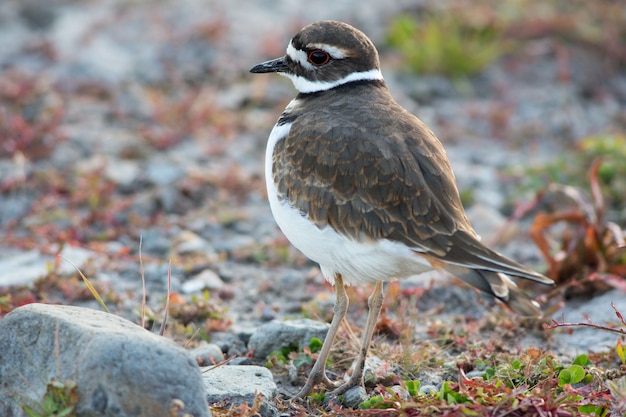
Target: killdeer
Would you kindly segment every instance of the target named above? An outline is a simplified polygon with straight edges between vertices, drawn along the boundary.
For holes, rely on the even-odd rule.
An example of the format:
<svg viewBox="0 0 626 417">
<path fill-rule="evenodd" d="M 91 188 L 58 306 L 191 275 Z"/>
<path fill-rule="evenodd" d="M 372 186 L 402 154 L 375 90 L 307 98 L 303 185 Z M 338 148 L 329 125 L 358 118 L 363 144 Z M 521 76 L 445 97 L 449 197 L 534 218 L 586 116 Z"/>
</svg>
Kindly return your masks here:
<svg viewBox="0 0 626 417">
<path fill-rule="evenodd" d="M 265 155 L 265 172 L 268 197 L 274 218 L 289 241 L 309 258 L 318 263 L 324 276 L 336 289 L 334 316 L 322 348 L 305 385 L 295 397 L 305 397 L 319 383 L 325 383 L 337 395 L 356 385 L 363 384 L 363 367 L 383 300 L 383 282 L 405 278 L 434 269 L 443 269 L 502 301 L 522 316 L 541 316 L 539 306 L 519 289 L 509 275 L 552 285 L 552 280 L 486 247 L 474 231 L 463 209 L 452 170 L 442 144 L 424 123 L 397 104 L 391 96 L 381 74 L 377 49 L 368 37 L 350 25 L 335 21 L 322 21 L 305 26 L 288 44 L 285 56 L 256 65 L 250 71 L 254 73 L 277 73 L 290 79 L 300 94 L 287 105 L 270 134 Z M 374 290 L 368 300 L 369 311 L 360 351 L 350 379 L 340 386 L 325 375 L 325 365 L 334 339 L 348 306 L 345 285 L 374 284 Z"/>
</svg>

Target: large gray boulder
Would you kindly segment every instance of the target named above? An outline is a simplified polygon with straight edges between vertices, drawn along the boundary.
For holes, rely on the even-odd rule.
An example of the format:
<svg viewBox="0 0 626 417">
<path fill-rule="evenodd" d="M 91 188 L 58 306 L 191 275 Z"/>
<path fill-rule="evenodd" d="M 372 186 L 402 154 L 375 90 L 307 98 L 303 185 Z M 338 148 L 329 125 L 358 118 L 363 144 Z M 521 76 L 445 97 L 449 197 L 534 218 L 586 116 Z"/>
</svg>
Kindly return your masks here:
<svg viewBox="0 0 626 417">
<path fill-rule="evenodd" d="M 171 405 L 185 406 L 180 414 L 187 413 L 195 417 L 210 417 L 200 369 L 186 350 L 169 340 L 149 332 L 125 319 L 95 310 L 77 307 L 31 304 L 16 309 L 0 320 L 0 416 L 25 416 L 19 404 L 41 404 L 51 378 L 60 382 L 75 381 L 78 398 L 76 406 L 77 415 L 81 417 L 113 416 L 118 417 L 172 417 Z"/>
</svg>

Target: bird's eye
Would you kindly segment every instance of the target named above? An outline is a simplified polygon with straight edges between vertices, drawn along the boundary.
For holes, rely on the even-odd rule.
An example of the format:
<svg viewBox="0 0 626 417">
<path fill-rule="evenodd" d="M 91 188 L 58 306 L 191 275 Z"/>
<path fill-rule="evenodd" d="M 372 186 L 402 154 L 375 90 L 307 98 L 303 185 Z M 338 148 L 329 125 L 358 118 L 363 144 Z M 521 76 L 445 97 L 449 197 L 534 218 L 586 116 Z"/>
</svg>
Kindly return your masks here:
<svg viewBox="0 0 626 417">
<path fill-rule="evenodd" d="M 328 53 L 322 50 L 318 49 L 309 52 L 308 57 L 308 62 L 316 66 L 320 66 L 325 64 L 329 62 L 331 57 Z"/>
</svg>

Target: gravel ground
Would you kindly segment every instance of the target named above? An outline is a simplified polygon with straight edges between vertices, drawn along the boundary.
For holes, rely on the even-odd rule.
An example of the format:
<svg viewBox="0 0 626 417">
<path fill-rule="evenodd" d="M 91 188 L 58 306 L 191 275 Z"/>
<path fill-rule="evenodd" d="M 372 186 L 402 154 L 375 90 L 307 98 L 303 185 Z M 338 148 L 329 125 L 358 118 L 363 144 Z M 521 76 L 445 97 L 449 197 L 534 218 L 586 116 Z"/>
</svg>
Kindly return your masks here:
<svg viewBox="0 0 626 417">
<path fill-rule="evenodd" d="M 43 276 L 68 277 L 75 269 L 56 254 L 79 266 L 104 295 L 111 310 L 136 322 L 142 301 L 140 246 L 151 318 L 158 323 L 167 289 L 168 263 L 171 259 L 171 288 L 181 304 L 203 298 L 217 318 L 204 328 L 214 341 L 245 339 L 263 322 L 310 315 L 328 320 L 334 295 L 316 267 L 290 246 L 274 224 L 265 196 L 262 165 L 265 141 L 276 118 L 295 92 L 286 79 L 268 76 L 252 76 L 246 71 L 257 62 L 281 55 L 288 40 L 303 24 L 328 17 L 357 25 L 382 47 L 390 19 L 414 2 L 332 2 L 250 1 L 227 2 L 194 0 L 150 2 L 52 0 L 48 2 L 5 0 L 0 7 L 0 123 L 19 123 L 12 119 L 20 108 L 25 121 L 31 122 L 41 142 L 21 148 L 3 137 L 0 152 L 0 287 L 30 285 Z M 531 201 L 532 195 L 519 195 L 506 173 L 524 166 L 538 166 L 572 148 L 585 136 L 623 128 L 626 118 L 626 73 L 608 72 L 589 52 L 574 50 L 570 56 L 570 82 L 560 82 L 558 56 L 549 40 L 537 39 L 516 55 L 493 64 L 480 76 L 466 80 L 463 89 L 444 77 L 414 77 L 403 71 L 396 52 L 381 47 L 384 76 L 397 100 L 431 126 L 446 147 L 461 189 L 473 191 L 473 203 L 467 212 L 486 241 L 496 241 L 507 221 L 502 212 L 515 201 Z M 435 273 L 401 283 L 402 292 L 425 291 L 417 307 L 429 313 L 417 321 L 417 337 L 434 323 L 497 313 L 501 307 L 485 308 L 473 294 Z M 497 249 L 530 265 L 546 268 L 538 251 L 527 236 L 528 220 L 516 223 Z M 58 279 L 37 286 L 47 301 L 100 308 L 87 291 Z M 589 345 L 589 341 L 528 339 L 568 354 Z M 354 289 L 351 318 L 362 325 L 365 290 Z M 590 313 L 611 308 L 604 299 L 600 305 L 584 304 L 575 310 Z M 172 338 L 186 339 L 174 328 Z"/>
</svg>

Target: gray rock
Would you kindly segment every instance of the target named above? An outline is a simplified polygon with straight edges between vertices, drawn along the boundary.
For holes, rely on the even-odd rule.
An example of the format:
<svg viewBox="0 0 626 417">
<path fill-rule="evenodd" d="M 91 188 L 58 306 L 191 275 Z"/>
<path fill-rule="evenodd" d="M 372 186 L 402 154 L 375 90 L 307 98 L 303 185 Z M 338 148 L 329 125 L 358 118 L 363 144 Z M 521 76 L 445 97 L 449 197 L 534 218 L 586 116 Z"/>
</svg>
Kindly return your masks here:
<svg viewBox="0 0 626 417">
<path fill-rule="evenodd" d="M 370 356 L 366 358 L 363 372 L 365 384 L 369 386 L 375 386 L 379 382 L 385 379 L 392 377 L 395 373 L 394 371 L 388 362 L 375 356 Z"/>
<path fill-rule="evenodd" d="M 230 234 L 227 239 L 215 242 L 214 246 L 214 250 L 217 251 L 231 252 L 237 249 L 251 246 L 256 243 L 256 239 L 252 236 L 248 235 L 236 234 Z"/>
<path fill-rule="evenodd" d="M 223 362 L 225 358 L 221 348 L 217 344 L 211 343 L 205 343 L 201 345 L 191 350 L 190 349 L 190 354 L 195 358 L 197 363 L 201 366 L 209 366 L 214 365 L 220 362 Z"/>
<path fill-rule="evenodd" d="M 481 370 L 474 370 L 466 373 L 466 378 L 470 379 L 475 378 L 480 378 L 482 379 L 485 374 L 485 371 Z"/>
<path fill-rule="evenodd" d="M 228 364 L 229 366 L 246 365 L 252 365 L 252 361 L 250 358 L 246 357 L 236 357 L 230 360 L 229 360 Z"/>
<path fill-rule="evenodd" d="M 495 207 L 479 202 L 466 210 L 467 215 L 476 231 L 481 237 L 482 241 L 487 243 L 492 242 L 499 238 L 503 239 L 502 234 L 508 231 L 504 229 L 508 221 Z"/>
<path fill-rule="evenodd" d="M 286 346 L 295 345 L 300 350 L 304 347 L 308 346 L 312 338 L 324 339 L 328 330 L 328 324 L 306 319 L 301 319 L 297 320 L 289 320 L 284 322 L 274 321 L 270 322 L 259 327 L 252 335 L 248 344 L 248 348 L 254 352 L 254 357 L 258 359 L 265 359 L 272 352 Z"/>
<path fill-rule="evenodd" d="M 270 321 L 276 319 L 276 313 L 272 307 L 267 305 L 265 305 L 261 311 L 260 320 L 265 321 Z"/>
<path fill-rule="evenodd" d="M 186 294 L 198 292 L 205 289 L 214 290 L 218 290 L 224 287 L 224 283 L 217 273 L 209 269 L 206 269 L 186 280 L 181 286 L 181 291 Z"/>
<path fill-rule="evenodd" d="M 223 352 L 231 356 L 244 356 L 247 352 L 246 341 L 249 340 L 249 337 L 244 341 L 240 335 L 229 332 L 213 332 L 211 335 L 211 342 L 219 346 Z"/>
<path fill-rule="evenodd" d="M 55 263 L 55 257 L 44 254 L 36 250 L 20 251 L 8 248 L 2 250 L 2 256 L 0 256 L 0 287 L 29 285 L 38 279 L 42 278 L 49 274 L 49 267 Z M 75 267 L 82 268 L 88 260 L 98 259 L 97 253 L 82 248 L 65 245 L 59 255 L 63 258 L 57 271 L 61 275 L 66 275 L 74 273 L 76 271 Z"/>
<path fill-rule="evenodd" d="M 53 1 L 44 3 L 36 1 L 25 1 L 21 3 L 19 10 L 20 17 L 22 18 L 29 28 L 44 31 L 50 28 L 54 23 L 58 8 L 62 5 L 63 1 Z"/>
<path fill-rule="evenodd" d="M 186 254 L 209 252 L 213 251 L 208 241 L 193 232 L 186 230 L 181 230 L 178 234 L 174 236 L 172 244 L 177 253 Z"/>
<path fill-rule="evenodd" d="M 420 392 L 425 392 L 427 393 L 430 388 L 428 387 L 433 387 L 434 391 L 438 391 L 443 381 L 443 373 L 442 369 L 434 369 L 428 370 L 424 369 L 418 372 L 415 379 L 419 380 L 421 384 Z"/>
<path fill-rule="evenodd" d="M 404 386 L 399 385 L 396 385 L 389 387 L 389 390 L 395 393 L 396 396 L 400 399 L 404 401 L 408 401 L 411 397 L 408 391 Z"/>
<path fill-rule="evenodd" d="M 111 158 L 108 162 L 105 169 L 104 174 L 107 178 L 122 187 L 128 189 L 133 183 L 138 180 L 141 173 L 141 168 L 138 162 L 133 160 L 127 160 Z"/>
<path fill-rule="evenodd" d="M 13 192 L 3 196 L 0 202 L 0 227 L 3 227 L 13 221 L 22 219 L 27 214 L 30 209 L 32 204 L 35 200 L 34 196 L 32 194 L 25 192 Z"/>
<path fill-rule="evenodd" d="M 172 271 L 169 272 L 170 278 L 171 291 L 179 291 L 181 283 L 181 279 L 180 277 L 184 275 L 184 271 L 181 268 L 164 263 L 146 263 L 144 266 L 144 272 L 145 280 L 149 290 L 160 291 L 164 292 L 167 291 L 168 279 L 168 269 Z"/>
<path fill-rule="evenodd" d="M 277 387 L 273 380 L 271 372 L 266 368 L 258 366 L 243 366 L 234 365 L 230 366 L 222 366 L 202 368 L 204 382 L 206 390 L 206 397 L 209 403 L 223 403 L 236 406 L 244 403 L 253 404 L 257 393 L 263 395 L 263 401 L 259 411 L 262 416 L 272 416 L 276 414 L 276 410 L 272 403 L 273 399 L 277 394 Z"/>
<path fill-rule="evenodd" d="M 31 304 L 16 309 L 0 321 L 0 394 L 0 416 L 24 416 L 19 403 L 40 404 L 44 395 L 47 383 L 53 378 L 60 382 L 75 381 L 78 398 L 76 413 L 81 416 L 125 416 L 170 417 L 172 403 L 184 403 L 184 412 L 197 417 L 208 417 L 210 413 L 204 395 L 202 380 L 198 366 L 185 350 L 171 341 L 151 333 L 122 318 L 95 310 L 77 307 Z"/>
<path fill-rule="evenodd" d="M 559 322 L 587 322 L 587 315 L 595 324 L 604 325 L 617 322 L 615 310 L 610 306 L 612 302 L 622 315 L 626 316 L 626 298 L 620 290 L 615 289 L 591 299 L 568 301 L 563 310 L 554 314 L 553 319 Z M 617 338 L 616 334 L 590 327 L 579 326 L 552 330 L 554 334 L 552 343 L 556 345 L 558 350 L 574 357 L 582 353 L 599 352 L 614 349 Z"/>
<path fill-rule="evenodd" d="M 162 159 L 157 160 L 156 158 L 147 165 L 145 173 L 148 181 L 152 184 L 159 185 L 165 185 L 173 183 L 181 179 L 185 174 L 184 168 L 172 162 Z"/>
<path fill-rule="evenodd" d="M 428 384 L 429 385 L 422 385 L 419 390 L 421 392 L 419 393 L 430 395 L 435 395 L 439 390 L 437 386 Z"/>
<path fill-rule="evenodd" d="M 155 192 L 155 197 L 159 208 L 168 213 L 175 212 L 181 212 L 179 205 L 185 201 L 184 197 L 180 192 L 180 188 L 175 185 L 171 184 L 164 184 L 164 185 L 156 187 Z"/>
<path fill-rule="evenodd" d="M 159 256 L 164 256 L 169 252 L 172 246 L 172 240 L 167 236 L 165 236 L 162 229 L 154 228 L 150 228 L 141 231 L 142 241 L 142 250 L 143 254 L 151 254 Z M 138 242 L 132 241 L 133 246 L 138 248 Z"/>
<path fill-rule="evenodd" d="M 431 288 L 422 296 L 417 300 L 417 305 L 420 310 L 425 311 L 436 308 L 441 308 L 443 314 L 461 314 L 467 316 L 481 316 L 485 311 L 485 307 L 481 304 L 479 296 L 475 290 L 466 286 L 460 287 L 449 285 L 444 285 Z M 487 301 L 492 300 L 488 295 L 483 298 Z"/>
<path fill-rule="evenodd" d="M 357 408 L 360 404 L 368 399 L 368 396 L 364 388 L 360 386 L 354 386 L 346 391 L 343 397 L 343 403 L 346 407 L 353 408 Z"/>
<path fill-rule="evenodd" d="M 16 250 L 10 249 L 5 252 L 8 256 L 0 258 L 0 287 L 19 285 L 27 285 L 46 275 L 46 263 L 49 259 L 35 250 L 23 252 L 17 252 Z"/>
</svg>

